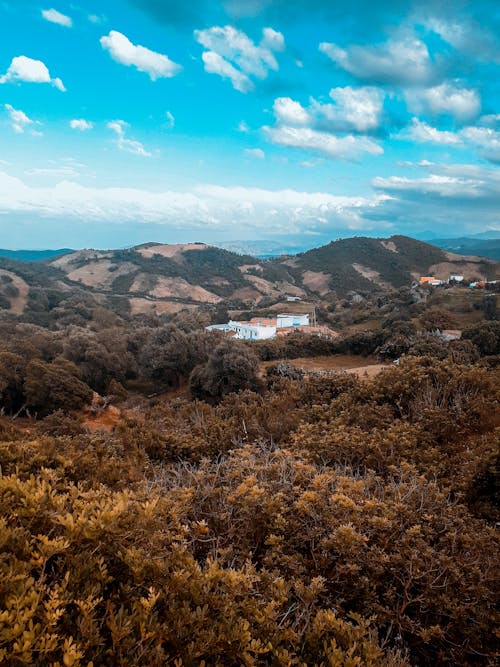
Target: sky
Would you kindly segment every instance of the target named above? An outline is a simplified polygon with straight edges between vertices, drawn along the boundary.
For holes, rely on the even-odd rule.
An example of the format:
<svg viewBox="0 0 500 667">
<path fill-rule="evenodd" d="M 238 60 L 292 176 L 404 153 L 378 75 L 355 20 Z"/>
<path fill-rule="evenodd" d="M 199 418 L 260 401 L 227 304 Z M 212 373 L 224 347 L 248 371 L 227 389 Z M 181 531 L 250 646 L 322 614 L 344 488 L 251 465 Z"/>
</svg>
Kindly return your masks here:
<svg viewBox="0 0 500 667">
<path fill-rule="evenodd" d="M 500 3 L 495 1 L 315 0 L 0 0 L 0 248 L 123 247 L 151 241 L 220 243 L 241 240 L 261 240 L 310 247 L 344 236 L 387 236 L 397 233 L 427 237 L 450 237 L 500 229 Z"/>
</svg>

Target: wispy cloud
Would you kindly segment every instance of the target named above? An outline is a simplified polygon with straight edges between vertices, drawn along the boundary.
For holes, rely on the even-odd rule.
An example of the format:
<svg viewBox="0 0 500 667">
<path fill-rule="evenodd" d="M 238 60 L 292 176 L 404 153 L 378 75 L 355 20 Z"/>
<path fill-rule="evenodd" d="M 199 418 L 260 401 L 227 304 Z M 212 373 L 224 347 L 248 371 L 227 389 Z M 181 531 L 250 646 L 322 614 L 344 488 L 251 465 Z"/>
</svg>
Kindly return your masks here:
<svg viewBox="0 0 500 667">
<path fill-rule="evenodd" d="M 234 88 L 240 92 L 247 93 L 256 88 L 252 78 L 265 79 L 271 69 L 276 71 L 280 68 L 274 54 L 284 50 L 285 42 L 282 34 L 270 28 L 264 28 L 262 38 L 259 44 L 255 44 L 245 33 L 229 25 L 224 27 L 215 26 L 204 30 L 195 30 L 194 35 L 196 40 L 207 50 L 203 52 L 202 57 L 206 71 L 230 80 Z"/>
<path fill-rule="evenodd" d="M 58 25 L 71 28 L 73 24 L 72 19 L 68 16 L 60 12 L 55 9 L 51 8 L 52 9 L 42 10 L 41 13 L 44 19 L 52 23 L 58 24 Z"/>
<path fill-rule="evenodd" d="M 107 123 L 107 127 L 113 131 L 116 135 L 116 144 L 119 149 L 125 152 L 144 157 L 151 157 L 152 153 L 146 150 L 141 142 L 126 137 L 126 130 L 129 126 L 124 120 L 115 120 Z"/>
<path fill-rule="evenodd" d="M 410 125 L 392 136 L 393 138 L 421 143 L 431 143 L 445 145 L 459 145 L 463 143 L 460 137 L 457 133 L 449 131 L 444 131 L 437 129 L 414 117 Z"/>
<path fill-rule="evenodd" d="M 92 122 L 84 119 L 72 119 L 69 124 L 71 128 L 81 131 L 87 131 L 93 129 L 94 126 Z"/>
<path fill-rule="evenodd" d="M 343 48 L 334 43 L 328 42 L 322 42 L 319 46 L 320 51 L 327 55 L 338 66 L 359 79 L 383 83 L 398 84 L 406 84 L 429 83 L 435 77 L 435 68 L 426 45 L 423 41 L 413 36 L 409 36 L 401 40 L 393 39 L 379 45 L 353 45 Z"/>
<path fill-rule="evenodd" d="M 11 104 L 5 104 L 4 106 L 9 116 L 11 122 L 11 126 L 15 133 L 19 134 L 23 134 L 27 128 L 31 128 L 33 134 L 37 135 L 41 134 L 33 128 L 38 123 L 27 116 L 27 114 L 21 110 L 15 109 Z"/>
<path fill-rule="evenodd" d="M 259 148 L 255 148 L 251 149 L 245 149 L 243 154 L 247 157 L 256 159 L 261 160 L 265 159 L 265 154 L 263 150 Z"/>
<path fill-rule="evenodd" d="M 383 153 L 383 148 L 369 137 L 348 135 L 340 136 L 325 132 L 317 131 L 307 127 L 275 126 L 277 127 L 264 127 L 263 129 L 268 140 L 275 144 L 296 148 L 303 149 L 324 155 L 331 158 L 347 160 L 354 160 L 364 153 L 379 155 Z"/>
</svg>

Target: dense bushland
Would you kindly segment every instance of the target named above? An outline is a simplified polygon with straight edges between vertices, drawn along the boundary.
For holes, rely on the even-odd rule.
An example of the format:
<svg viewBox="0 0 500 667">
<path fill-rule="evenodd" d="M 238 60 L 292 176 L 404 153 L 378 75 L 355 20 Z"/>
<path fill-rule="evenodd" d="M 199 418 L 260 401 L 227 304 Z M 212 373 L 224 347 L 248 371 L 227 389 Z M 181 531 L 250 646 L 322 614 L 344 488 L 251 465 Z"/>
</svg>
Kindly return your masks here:
<svg viewBox="0 0 500 667">
<path fill-rule="evenodd" d="M 494 529 L 498 516 L 499 383 L 497 321 L 467 330 L 464 342 L 446 344 L 401 324 L 333 342 L 299 335 L 251 347 L 195 331 L 186 321 L 127 323 L 103 311 L 92 314 L 89 326 L 70 325 L 52 330 L 11 321 L 1 324 L 0 398 L 0 663 L 8 665 L 328 665 L 341 667 L 427 665 L 496 665 L 495 616 L 498 544 Z M 400 362 L 369 380 L 342 373 L 305 374 L 282 360 L 261 374 L 257 360 L 340 352 L 372 353 L 377 349 L 389 358 L 398 342 Z M 87 415 L 105 413 L 111 403 L 117 417 L 111 430 L 88 428 Z"/>
</svg>

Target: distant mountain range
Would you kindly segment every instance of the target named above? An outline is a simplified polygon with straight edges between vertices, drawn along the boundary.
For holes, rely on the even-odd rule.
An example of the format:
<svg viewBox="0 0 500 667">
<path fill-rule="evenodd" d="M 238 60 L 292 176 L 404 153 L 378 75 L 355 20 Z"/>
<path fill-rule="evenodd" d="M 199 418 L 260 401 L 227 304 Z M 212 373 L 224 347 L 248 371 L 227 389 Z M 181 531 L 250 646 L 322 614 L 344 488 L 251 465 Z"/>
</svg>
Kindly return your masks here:
<svg viewBox="0 0 500 667">
<path fill-rule="evenodd" d="M 43 250 L 14 250 L 0 249 L 0 257 L 3 257 L 19 261 L 30 262 L 37 262 L 53 258 L 65 254 L 73 252 L 73 250 L 69 249 Z"/>
<path fill-rule="evenodd" d="M 462 255 L 470 255 L 486 257 L 500 262 L 500 232 L 498 236 L 486 239 L 477 237 L 472 238 L 468 237 L 455 238 L 451 239 L 437 239 L 432 241 L 433 245 L 437 246 L 448 251 Z"/>
<path fill-rule="evenodd" d="M 196 309 L 221 303 L 228 307 L 245 308 L 258 305 L 267 307 L 284 301 L 287 296 L 297 296 L 305 300 L 330 301 L 334 292 L 341 298 L 352 292 L 371 293 L 409 285 L 421 275 L 433 275 L 444 280 L 451 274 L 463 274 L 467 279 L 478 278 L 494 279 L 500 277 L 500 263 L 480 257 L 464 257 L 402 235 L 385 239 L 359 237 L 338 240 L 321 247 L 291 256 L 283 256 L 265 260 L 203 244 L 147 244 L 124 250 L 79 250 L 56 256 L 37 263 L 28 263 L 6 258 L 0 260 L 0 307 L 20 315 L 26 307 L 42 312 L 57 308 L 62 301 L 72 299 L 72 303 L 83 303 L 86 299 L 133 315 L 141 313 L 174 313 L 184 309 Z"/>
</svg>

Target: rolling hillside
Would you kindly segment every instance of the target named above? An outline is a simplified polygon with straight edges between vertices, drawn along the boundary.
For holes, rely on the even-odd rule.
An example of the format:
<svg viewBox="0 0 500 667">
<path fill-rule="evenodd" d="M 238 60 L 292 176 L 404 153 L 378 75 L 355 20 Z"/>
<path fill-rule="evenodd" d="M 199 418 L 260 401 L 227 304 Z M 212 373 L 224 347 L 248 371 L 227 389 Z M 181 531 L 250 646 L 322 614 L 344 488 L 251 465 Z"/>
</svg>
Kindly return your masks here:
<svg viewBox="0 0 500 667">
<path fill-rule="evenodd" d="M 395 236 L 388 239 L 356 238 L 338 240 L 322 247 L 293 256 L 263 260 L 199 243 L 179 245 L 147 244 L 126 250 L 84 250 L 72 252 L 35 264 L 0 258 L 0 307 L 14 314 L 21 314 L 26 307 L 41 311 L 56 308 L 59 302 L 71 298 L 79 303 L 86 299 L 131 314 L 170 313 L 223 303 L 242 307 L 280 302 L 287 294 L 320 301 L 334 291 L 340 298 L 352 291 L 367 292 L 385 291 L 410 284 L 421 275 L 431 274 L 443 279 L 454 273 L 463 274 L 467 279 L 478 278 L 494 279 L 500 275 L 500 263 L 483 258 L 455 255 L 433 246 L 404 236 Z"/>
</svg>

